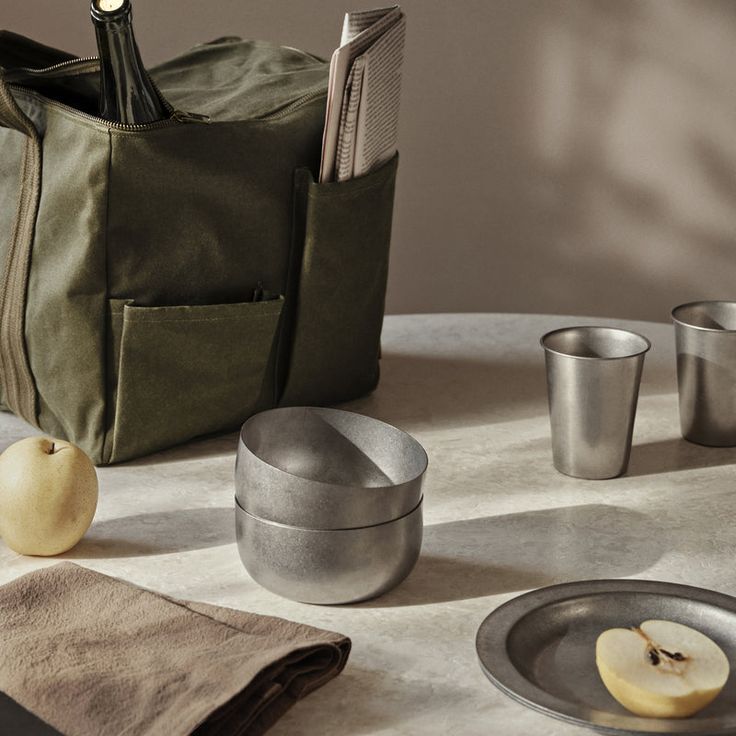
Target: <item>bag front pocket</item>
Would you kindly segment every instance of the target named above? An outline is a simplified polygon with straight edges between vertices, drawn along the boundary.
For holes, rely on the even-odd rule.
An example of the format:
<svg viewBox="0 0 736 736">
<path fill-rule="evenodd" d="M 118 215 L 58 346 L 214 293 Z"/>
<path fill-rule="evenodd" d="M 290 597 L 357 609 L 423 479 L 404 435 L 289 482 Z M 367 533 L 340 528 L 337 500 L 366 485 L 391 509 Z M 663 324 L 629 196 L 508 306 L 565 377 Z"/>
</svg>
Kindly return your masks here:
<svg viewBox="0 0 736 736">
<path fill-rule="evenodd" d="M 140 456 L 205 434 L 237 428 L 249 415 L 274 404 L 274 344 L 284 299 L 219 305 L 192 306 L 140 307 L 126 300 L 110 300 L 108 386 L 108 426 L 104 454 L 105 462 L 118 462 Z"/>
<path fill-rule="evenodd" d="M 378 383 L 380 343 L 387 281 L 395 180 L 398 161 L 397 157 L 367 175 L 339 183 L 316 183 L 307 169 L 297 170 L 295 185 L 295 242 L 297 246 L 295 273 L 290 276 L 289 301 L 295 303 L 295 314 L 288 314 L 292 339 L 284 392 L 280 403 L 285 405 L 337 403 L 359 397 L 373 390 Z M 297 247 L 303 242 L 303 251 Z"/>
</svg>

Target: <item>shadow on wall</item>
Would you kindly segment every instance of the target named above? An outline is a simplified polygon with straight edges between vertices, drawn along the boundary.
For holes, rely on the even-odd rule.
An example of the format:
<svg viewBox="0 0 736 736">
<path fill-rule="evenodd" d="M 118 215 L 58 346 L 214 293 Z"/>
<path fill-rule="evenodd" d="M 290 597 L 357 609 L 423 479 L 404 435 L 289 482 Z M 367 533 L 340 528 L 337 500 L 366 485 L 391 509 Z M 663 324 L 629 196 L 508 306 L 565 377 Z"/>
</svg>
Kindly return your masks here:
<svg viewBox="0 0 736 736">
<path fill-rule="evenodd" d="M 453 14 L 453 22 L 441 24 L 435 16 L 421 30 L 426 36 L 409 49 L 409 73 L 424 69 L 424 79 L 441 78 L 447 64 L 454 67 L 456 83 L 443 89 L 441 103 L 410 77 L 402 110 L 403 156 L 389 307 L 393 311 L 485 310 L 588 314 L 666 320 L 672 305 L 696 298 L 733 297 L 736 280 L 736 118 L 731 102 L 736 58 L 736 13 L 730 0 L 681 1 L 631 0 L 489 3 L 482 13 L 462 12 L 466 4 L 426 12 Z M 429 55 L 434 43 L 443 48 L 443 54 Z M 454 34 L 452 49 L 447 50 L 447 34 Z"/>
<path fill-rule="evenodd" d="M 586 314 L 665 320 L 672 305 L 697 298 L 734 297 L 736 278 L 736 113 L 732 102 L 736 61 L 736 6 L 732 0 L 457 0 L 453 2 L 401 0 L 409 21 L 400 128 L 401 154 L 388 306 L 391 312 L 501 311 Z M 295 46 L 329 57 L 337 41 L 345 3 L 341 0 L 322 0 L 319 4 L 274 0 L 264 3 L 217 3 L 217 11 L 197 0 L 138 1 L 136 8 L 138 38 L 146 63 L 154 64 L 204 40 L 235 32 Z M 2 17 L 7 27 L 83 55 L 93 52 L 94 40 L 84 7 L 59 14 L 59 0 L 34 0 L 32 13 L 26 0 L 4 0 Z M 167 22 L 175 11 L 178 23 Z"/>
</svg>

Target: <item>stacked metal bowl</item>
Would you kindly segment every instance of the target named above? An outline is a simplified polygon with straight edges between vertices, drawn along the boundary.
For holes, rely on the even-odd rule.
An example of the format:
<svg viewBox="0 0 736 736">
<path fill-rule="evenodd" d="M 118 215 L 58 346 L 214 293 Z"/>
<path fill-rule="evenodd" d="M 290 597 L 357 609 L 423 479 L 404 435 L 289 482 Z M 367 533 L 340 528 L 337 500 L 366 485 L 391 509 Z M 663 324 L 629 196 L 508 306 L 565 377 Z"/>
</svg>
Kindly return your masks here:
<svg viewBox="0 0 736 736">
<path fill-rule="evenodd" d="M 328 604 L 350 603 L 375 597 L 398 585 L 412 570 L 418 558 L 422 540 L 422 484 L 428 462 L 426 452 L 414 438 L 395 427 L 363 415 L 335 409 L 298 407 L 269 410 L 247 420 L 241 431 L 235 472 L 237 541 L 241 558 L 251 577 L 264 587 L 282 596 L 307 603 Z"/>
</svg>

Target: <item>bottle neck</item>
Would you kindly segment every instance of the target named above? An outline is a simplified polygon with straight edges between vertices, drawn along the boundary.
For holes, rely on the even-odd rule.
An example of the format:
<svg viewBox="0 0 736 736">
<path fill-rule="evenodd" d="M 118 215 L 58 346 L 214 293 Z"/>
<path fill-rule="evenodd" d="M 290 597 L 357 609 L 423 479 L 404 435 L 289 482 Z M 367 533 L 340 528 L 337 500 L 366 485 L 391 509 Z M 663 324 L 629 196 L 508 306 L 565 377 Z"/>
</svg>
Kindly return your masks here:
<svg viewBox="0 0 736 736">
<path fill-rule="evenodd" d="M 130 0 L 125 0 L 120 7 L 110 12 L 104 12 L 104 0 L 91 0 L 91 14 L 95 29 L 101 65 L 100 114 L 105 119 L 126 124 L 144 124 L 165 118 L 167 113 L 143 65 L 133 31 Z"/>
<path fill-rule="evenodd" d="M 119 21 L 131 23 L 131 4 L 130 0 L 91 0 L 90 12 L 94 23 L 113 23 Z"/>
</svg>

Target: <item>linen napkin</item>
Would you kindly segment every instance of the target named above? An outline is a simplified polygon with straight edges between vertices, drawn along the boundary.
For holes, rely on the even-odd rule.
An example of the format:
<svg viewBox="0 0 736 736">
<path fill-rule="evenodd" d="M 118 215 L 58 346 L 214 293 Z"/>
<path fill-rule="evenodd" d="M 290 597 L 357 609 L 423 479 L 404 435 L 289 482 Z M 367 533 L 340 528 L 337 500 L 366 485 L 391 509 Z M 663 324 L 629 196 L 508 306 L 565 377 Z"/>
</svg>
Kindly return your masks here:
<svg viewBox="0 0 736 736">
<path fill-rule="evenodd" d="M 66 736 L 186 736 L 238 736 L 264 733 L 294 702 L 341 673 L 350 652 L 349 638 L 285 620 L 213 606 L 172 599 L 70 563 L 62 563 L 21 577 L 0 587 L 0 690 Z"/>
</svg>

